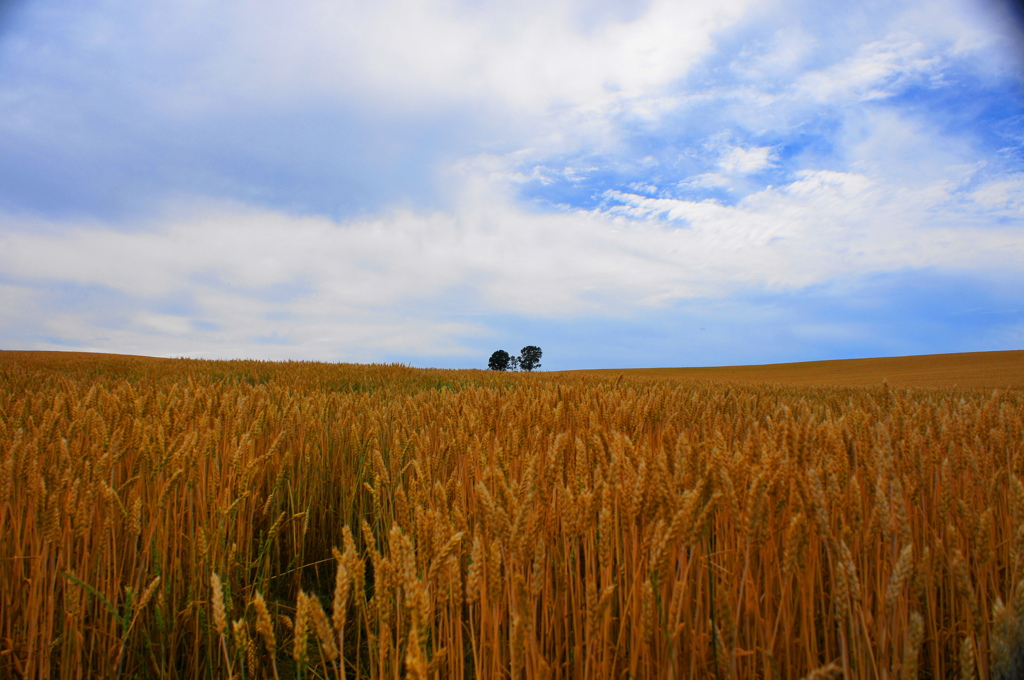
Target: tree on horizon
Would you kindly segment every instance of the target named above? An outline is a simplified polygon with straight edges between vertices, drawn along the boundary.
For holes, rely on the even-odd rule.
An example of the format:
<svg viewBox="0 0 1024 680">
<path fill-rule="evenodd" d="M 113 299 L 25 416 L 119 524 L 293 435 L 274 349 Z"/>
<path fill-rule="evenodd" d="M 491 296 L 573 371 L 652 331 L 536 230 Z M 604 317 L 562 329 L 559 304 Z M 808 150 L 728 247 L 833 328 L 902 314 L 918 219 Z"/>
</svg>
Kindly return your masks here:
<svg viewBox="0 0 1024 680">
<path fill-rule="evenodd" d="M 512 358 L 507 351 L 499 349 L 492 354 L 488 362 L 488 367 L 490 370 L 501 371 L 508 371 Z"/>
<path fill-rule="evenodd" d="M 523 348 L 518 356 L 512 355 L 501 349 L 495 351 L 488 360 L 488 369 L 498 371 L 521 370 L 529 372 L 541 367 L 540 361 L 542 354 L 541 348 L 531 345 Z"/>
<path fill-rule="evenodd" d="M 519 358 L 519 365 L 521 369 L 528 372 L 541 367 L 540 361 L 542 354 L 541 348 L 533 345 L 522 348 Z"/>
</svg>

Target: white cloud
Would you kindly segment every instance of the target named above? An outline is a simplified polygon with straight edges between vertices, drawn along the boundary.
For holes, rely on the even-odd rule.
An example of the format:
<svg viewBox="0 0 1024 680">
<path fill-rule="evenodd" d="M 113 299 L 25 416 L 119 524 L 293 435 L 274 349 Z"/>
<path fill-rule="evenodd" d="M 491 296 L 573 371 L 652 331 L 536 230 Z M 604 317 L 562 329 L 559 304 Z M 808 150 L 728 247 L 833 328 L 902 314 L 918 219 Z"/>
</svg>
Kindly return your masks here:
<svg viewBox="0 0 1024 680">
<path fill-rule="evenodd" d="M 4 344 L 14 341 L 21 341 L 21 332 L 31 325 L 25 322 L 37 315 L 44 301 L 35 284 L 0 284 L 0 318 L 10 334 L 8 338 L 0 338 L 0 342 L 7 340 Z M 6 349 L 15 349 L 15 347 L 7 346 Z"/>
<path fill-rule="evenodd" d="M 747 148 L 736 146 L 723 153 L 719 161 L 719 166 L 725 173 L 737 175 L 747 175 L 755 173 L 771 165 L 771 158 L 772 149 L 768 147 L 753 147 Z"/>
<path fill-rule="evenodd" d="M 144 232 L 85 229 L 59 224 L 40 231 L 10 231 L 0 235 L 0 272 L 40 292 L 69 283 L 116 290 L 129 308 L 127 326 L 74 310 L 39 312 L 34 324 L 60 337 L 99 338 L 97 348 L 169 353 L 188 351 L 220 356 L 251 352 L 262 356 L 323 357 L 331 347 L 341 356 L 367 361 L 388 353 L 415 350 L 436 354 L 469 352 L 465 340 L 488 334 L 483 317 L 513 313 L 563 319 L 581 316 L 614 316 L 690 298 L 721 298 L 749 290 L 787 290 L 875 273 L 920 268 L 991 274 L 1015 271 L 1024 254 L 1018 231 L 990 227 L 984 202 L 956 202 L 947 184 L 912 189 L 887 185 L 858 172 L 804 171 L 792 183 L 751 193 L 734 206 L 613 192 L 607 197 L 618 204 L 605 211 L 544 215 L 524 211 L 482 179 L 468 183 L 456 210 L 430 213 L 396 211 L 382 217 L 338 223 L 324 218 L 302 218 L 230 204 L 189 216 L 186 210 Z M 188 312 L 159 312 L 163 300 L 186 299 Z M 994 186 L 980 191 L 999 196 L 1003 188 Z"/>
<path fill-rule="evenodd" d="M 911 81 L 930 78 L 936 74 L 941 62 L 932 50 L 913 33 L 903 31 L 862 46 L 856 54 L 826 69 L 809 72 L 801 77 L 797 84 L 797 90 L 806 94 L 815 101 L 847 104 L 885 98 L 897 93 Z"/>
<path fill-rule="evenodd" d="M 807 63 L 813 56 L 821 41 L 794 21 L 787 23 L 773 33 L 769 39 L 746 46 L 731 63 L 732 70 L 744 76 L 747 81 L 758 83 L 786 78 L 807 69 Z"/>
<path fill-rule="evenodd" d="M 636 219 L 681 221 L 686 227 L 678 231 L 677 246 L 687 260 L 707 268 L 700 280 L 708 294 L 724 295 L 742 288 L 788 289 L 811 285 L 838 278 L 862 276 L 874 272 L 933 267 L 952 272 L 1012 271 L 1014 258 L 1024 256 L 1024 245 L 1017 232 L 990 227 L 991 216 L 974 211 L 956 213 L 951 207 L 954 197 L 946 183 L 913 189 L 882 184 L 863 174 L 828 171 L 803 171 L 795 182 L 749 194 L 733 207 L 714 202 L 657 198 L 614 192 L 610 194 L 623 204 L 611 211 Z"/>
<path fill-rule="evenodd" d="M 81 15 L 74 34 L 82 49 L 98 51 L 129 49 L 145 56 L 142 68 L 163 75 L 147 84 L 163 91 L 167 104 L 185 116 L 241 101 L 270 106 L 330 100 L 339 97 L 370 97 L 391 108 L 493 99 L 502 106 L 540 112 L 552 105 L 590 105 L 637 96 L 680 77 L 713 46 L 713 33 L 741 17 L 750 0 L 730 0 L 713 4 L 652 0 L 641 11 L 608 13 L 596 19 L 588 3 L 574 0 L 522 0 L 514 3 L 447 0 L 395 0 L 292 3 L 287 10 L 268 0 L 215 4 L 160 3 L 131 9 L 111 5 L 102 15 Z M 163 62 L 188 69 L 183 74 L 166 72 Z M 181 58 L 183 44 L 193 50 L 186 61 Z"/>
<path fill-rule="evenodd" d="M 1001 0 L 931 0 L 927 2 L 909 2 L 890 20 L 892 24 L 914 27 L 916 33 L 928 42 L 948 47 L 950 54 L 960 57 L 984 55 L 984 60 L 975 65 L 992 73 L 1019 68 L 1019 28 L 1013 15 L 1012 3 Z"/>
<path fill-rule="evenodd" d="M 698 175 L 690 177 L 678 184 L 682 188 L 720 188 L 732 186 L 732 180 L 721 173 L 703 173 Z"/>
<path fill-rule="evenodd" d="M 133 321 L 148 331 L 155 331 L 162 334 L 175 335 L 184 335 L 193 329 L 188 319 L 179 316 L 164 314 L 158 314 L 150 312 L 144 312 L 136 315 Z"/>
<path fill-rule="evenodd" d="M 1015 175 L 1001 179 L 987 182 L 976 189 L 972 194 L 972 198 L 979 204 L 985 208 L 992 209 L 1007 209 L 1016 211 L 1020 214 L 1024 214 L 1024 176 Z"/>
</svg>

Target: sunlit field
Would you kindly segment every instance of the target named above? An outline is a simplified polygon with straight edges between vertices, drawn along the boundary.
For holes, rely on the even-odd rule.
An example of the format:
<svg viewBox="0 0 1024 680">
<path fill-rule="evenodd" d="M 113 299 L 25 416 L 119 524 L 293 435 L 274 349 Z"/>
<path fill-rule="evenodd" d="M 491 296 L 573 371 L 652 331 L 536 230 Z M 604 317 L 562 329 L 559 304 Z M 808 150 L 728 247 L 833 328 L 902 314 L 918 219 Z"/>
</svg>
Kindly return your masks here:
<svg viewBox="0 0 1024 680">
<path fill-rule="evenodd" d="M 0 352 L 0 678 L 827 678 L 1019 678 L 1024 665 L 1024 391 L 1010 389 L 805 386 L 607 373 L 526 374 L 412 369 L 404 366 L 171 360 L 101 355 Z"/>
<path fill-rule="evenodd" d="M 1018 350 L 880 358 L 840 360 L 746 366 L 687 368 L 667 368 L 587 371 L 588 374 L 618 375 L 741 382 L 766 382 L 817 387 L 839 385 L 853 387 L 878 386 L 885 382 L 894 387 L 929 387 L 999 389 L 1024 389 L 1024 351 Z"/>
</svg>

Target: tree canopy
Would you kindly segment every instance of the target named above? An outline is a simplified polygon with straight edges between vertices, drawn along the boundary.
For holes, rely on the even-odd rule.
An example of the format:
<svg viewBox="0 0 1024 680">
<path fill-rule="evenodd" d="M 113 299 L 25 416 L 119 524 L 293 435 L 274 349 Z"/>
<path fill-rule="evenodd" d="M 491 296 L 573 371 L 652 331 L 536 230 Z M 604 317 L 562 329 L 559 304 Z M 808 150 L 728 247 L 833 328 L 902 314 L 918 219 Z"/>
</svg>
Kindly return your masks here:
<svg viewBox="0 0 1024 680">
<path fill-rule="evenodd" d="M 541 367 L 540 360 L 542 355 L 542 351 L 539 347 L 531 345 L 523 348 L 519 356 L 514 356 L 503 350 L 497 350 L 491 356 L 488 362 L 488 369 L 499 371 L 518 370 L 531 371 Z"/>
<path fill-rule="evenodd" d="M 509 354 L 509 353 L 503 350 L 496 350 L 491 356 L 488 362 L 488 367 L 490 370 L 503 371 L 508 371 L 512 359 Z"/>
<path fill-rule="evenodd" d="M 532 345 L 522 348 L 519 359 L 519 365 L 522 370 L 527 371 L 531 371 L 541 367 L 540 361 L 542 354 L 541 348 Z"/>
</svg>

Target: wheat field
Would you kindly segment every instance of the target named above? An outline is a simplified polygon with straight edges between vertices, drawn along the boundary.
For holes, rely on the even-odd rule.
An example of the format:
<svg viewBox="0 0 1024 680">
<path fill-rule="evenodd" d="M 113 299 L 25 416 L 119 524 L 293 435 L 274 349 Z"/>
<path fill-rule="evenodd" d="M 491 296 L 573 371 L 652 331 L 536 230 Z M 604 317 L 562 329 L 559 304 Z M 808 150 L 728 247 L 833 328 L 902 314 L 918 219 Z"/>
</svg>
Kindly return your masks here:
<svg viewBox="0 0 1024 680">
<path fill-rule="evenodd" d="M 602 369 L 580 372 L 593 375 L 618 375 L 750 383 L 775 383 L 813 387 L 832 386 L 866 387 L 879 386 L 884 382 L 894 387 L 1004 389 L 1024 389 L 1024 350 L 1012 350 L 894 357 L 851 359 L 763 365 L 686 368 L 657 368 L 614 370 Z"/>
<path fill-rule="evenodd" d="M 0 352 L 0 677 L 21 678 L 1018 678 L 1024 668 L 1024 393 L 1017 391 L 743 384 L 624 375 L 512 374 L 312 363 L 227 362 L 92 355 Z"/>
</svg>

